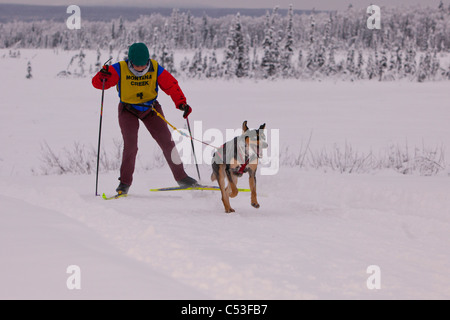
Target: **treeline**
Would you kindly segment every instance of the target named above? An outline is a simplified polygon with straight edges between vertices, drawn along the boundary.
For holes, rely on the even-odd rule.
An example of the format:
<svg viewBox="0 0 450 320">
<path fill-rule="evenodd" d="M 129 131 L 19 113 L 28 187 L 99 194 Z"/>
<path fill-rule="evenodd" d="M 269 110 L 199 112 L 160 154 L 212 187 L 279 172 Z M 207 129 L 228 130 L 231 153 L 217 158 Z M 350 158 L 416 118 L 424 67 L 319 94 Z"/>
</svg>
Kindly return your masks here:
<svg viewBox="0 0 450 320">
<path fill-rule="evenodd" d="M 148 44 L 157 60 L 170 71 L 191 77 L 264 78 L 307 78 L 344 77 L 352 80 L 368 78 L 384 81 L 407 78 L 419 81 L 450 79 L 450 67 L 445 58 L 450 49 L 450 8 L 441 3 L 437 8 L 410 7 L 404 8 L 382 8 L 382 26 L 380 30 L 369 30 L 366 25 L 368 16 L 365 10 L 358 10 L 350 6 L 346 11 L 295 15 L 291 7 L 286 15 L 281 15 L 276 7 L 264 17 L 232 16 L 212 18 L 205 15 L 199 19 L 188 13 L 174 9 L 170 17 L 154 14 L 141 17 L 133 22 L 119 19 L 108 22 L 83 22 L 81 30 L 70 30 L 63 24 L 50 21 L 32 22 L 15 22 L 0 25 L 0 48 L 56 48 L 65 50 L 84 49 L 99 49 L 126 53 L 128 45 L 138 41 Z M 196 51 L 193 58 L 184 58 L 177 65 L 173 58 L 175 50 Z"/>
</svg>

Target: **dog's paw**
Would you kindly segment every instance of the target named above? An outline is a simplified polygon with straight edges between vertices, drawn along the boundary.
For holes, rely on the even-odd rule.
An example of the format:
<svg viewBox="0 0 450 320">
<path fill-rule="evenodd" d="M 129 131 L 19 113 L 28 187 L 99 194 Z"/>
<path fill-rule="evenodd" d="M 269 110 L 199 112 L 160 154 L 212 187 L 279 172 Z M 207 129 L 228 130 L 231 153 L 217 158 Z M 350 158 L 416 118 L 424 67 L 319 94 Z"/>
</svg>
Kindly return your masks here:
<svg viewBox="0 0 450 320">
<path fill-rule="evenodd" d="M 232 208 L 227 209 L 224 211 L 227 213 L 231 213 L 236 211 Z"/>
<path fill-rule="evenodd" d="M 259 203 L 253 203 L 251 204 L 254 208 L 258 208 L 256 209 L 260 208 L 260 207 Z"/>
<path fill-rule="evenodd" d="M 229 197 L 231 198 L 235 198 L 238 194 L 238 190 L 234 191 L 232 191 L 229 193 Z"/>
</svg>

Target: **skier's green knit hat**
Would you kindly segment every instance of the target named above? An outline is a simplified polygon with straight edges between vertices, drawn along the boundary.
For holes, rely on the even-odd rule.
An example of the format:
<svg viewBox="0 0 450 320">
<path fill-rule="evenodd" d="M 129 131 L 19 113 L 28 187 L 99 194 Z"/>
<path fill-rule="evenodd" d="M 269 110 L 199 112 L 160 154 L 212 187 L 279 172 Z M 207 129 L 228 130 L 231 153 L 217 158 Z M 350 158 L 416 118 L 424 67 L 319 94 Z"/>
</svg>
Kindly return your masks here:
<svg viewBox="0 0 450 320">
<path fill-rule="evenodd" d="M 144 43 L 134 43 L 129 47 L 128 56 L 129 59 L 133 65 L 138 66 L 142 66 L 147 65 L 149 58 L 149 51 L 147 47 Z"/>
</svg>

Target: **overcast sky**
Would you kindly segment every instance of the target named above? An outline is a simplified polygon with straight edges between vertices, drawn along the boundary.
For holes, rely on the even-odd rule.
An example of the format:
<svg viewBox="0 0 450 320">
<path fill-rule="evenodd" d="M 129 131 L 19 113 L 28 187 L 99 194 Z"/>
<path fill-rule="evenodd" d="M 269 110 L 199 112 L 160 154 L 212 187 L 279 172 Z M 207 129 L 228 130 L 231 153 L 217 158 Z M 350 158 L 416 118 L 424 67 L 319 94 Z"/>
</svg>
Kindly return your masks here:
<svg viewBox="0 0 450 320">
<path fill-rule="evenodd" d="M 75 4 L 80 6 L 91 5 L 137 6 L 176 7 L 180 8 L 189 7 L 208 7 L 231 8 L 272 8 L 277 5 L 281 8 L 288 8 L 289 4 L 293 4 L 294 9 L 310 9 L 315 8 L 318 10 L 337 10 L 347 8 L 350 3 L 357 7 L 366 7 L 373 4 L 385 7 L 403 5 L 417 5 L 437 7 L 441 0 L 188 0 L 96 0 L 0 0 L 0 3 L 28 4 L 39 5 L 37 4 L 48 5 L 66 5 Z M 450 4 L 450 0 L 443 0 L 446 7 Z"/>
</svg>

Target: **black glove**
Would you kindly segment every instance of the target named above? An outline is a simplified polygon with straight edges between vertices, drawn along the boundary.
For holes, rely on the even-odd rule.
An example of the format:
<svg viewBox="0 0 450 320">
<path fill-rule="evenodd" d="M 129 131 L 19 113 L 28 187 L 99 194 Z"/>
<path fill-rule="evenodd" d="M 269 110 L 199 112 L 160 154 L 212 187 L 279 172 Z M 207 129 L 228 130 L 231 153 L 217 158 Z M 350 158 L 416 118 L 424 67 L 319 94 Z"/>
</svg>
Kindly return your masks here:
<svg viewBox="0 0 450 320">
<path fill-rule="evenodd" d="M 184 111 L 183 116 L 183 118 L 187 119 L 187 118 L 192 111 L 192 108 L 187 104 L 182 104 L 178 106 L 178 109 L 182 111 Z"/>
<path fill-rule="evenodd" d="M 104 65 L 98 74 L 99 74 L 99 78 L 102 82 L 103 81 L 107 82 L 110 78 L 112 75 L 110 71 L 109 73 L 109 67 L 108 65 Z"/>
</svg>

